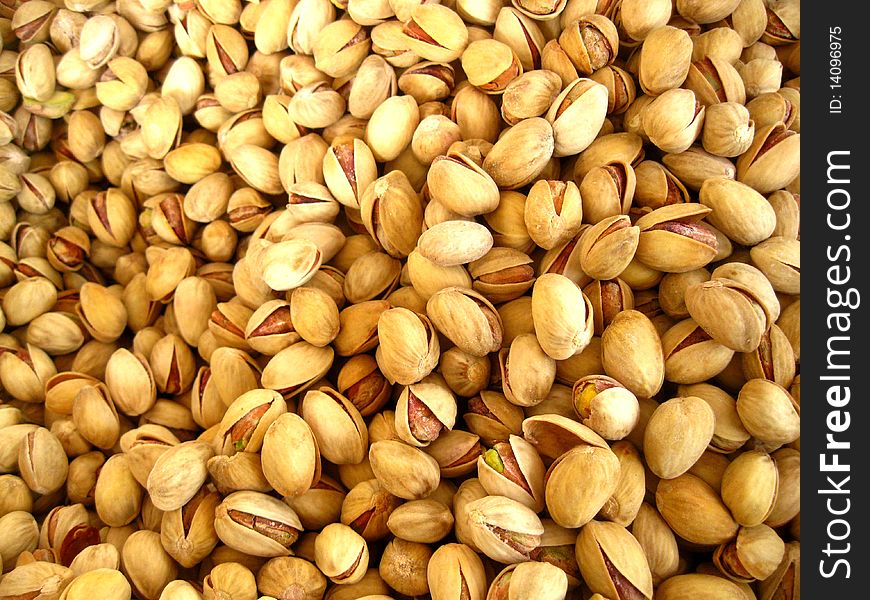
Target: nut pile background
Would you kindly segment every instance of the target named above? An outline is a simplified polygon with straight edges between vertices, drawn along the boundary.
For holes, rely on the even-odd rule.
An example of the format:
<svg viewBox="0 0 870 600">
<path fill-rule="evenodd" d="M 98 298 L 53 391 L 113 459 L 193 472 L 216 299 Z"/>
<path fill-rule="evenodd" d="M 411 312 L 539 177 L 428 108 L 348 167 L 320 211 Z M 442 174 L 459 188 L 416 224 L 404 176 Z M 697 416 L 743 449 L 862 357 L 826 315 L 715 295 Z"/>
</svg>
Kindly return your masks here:
<svg viewBox="0 0 870 600">
<path fill-rule="evenodd" d="M 3 0 L 0 11 L 0 599 L 142 600 L 328 600 L 430 598 L 434 600 L 745 600 L 800 599 L 800 523 L 800 12 L 797 0 L 115 0 Z"/>
</svg>

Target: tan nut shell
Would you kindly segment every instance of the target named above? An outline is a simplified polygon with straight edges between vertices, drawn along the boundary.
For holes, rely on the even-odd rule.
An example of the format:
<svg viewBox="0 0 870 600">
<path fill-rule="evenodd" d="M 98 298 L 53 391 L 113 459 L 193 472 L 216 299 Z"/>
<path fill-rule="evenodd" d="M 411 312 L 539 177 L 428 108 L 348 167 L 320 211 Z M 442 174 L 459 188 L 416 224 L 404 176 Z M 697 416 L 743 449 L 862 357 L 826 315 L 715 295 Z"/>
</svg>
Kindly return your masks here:
<svg viewBox="0 0 870 600">
<path fill-rule="evenodd" d="M 605 594 L 609 597 L 619 597 L 622 587 L 613 575 L 614 571 L 619 573 L 619 579 L 624 579 L 646 598 L 653 598 L 653 585 L 651 573 L 642 546 L 630 532 L 621 526 L 614 523 L 598 521 L 592 521 L 581 529 L 575 548 L 577 560 L 584 579 L 592 591 Z"/>
<path fill-rule="evenodd" d="M 578 446 L 566 452 L 551 465 L 547 473 L 545 492 L 547 510 L 555 522 L 564 527 L 575 528 L 583 526 L 593 518 L 613 494 L 619 481 L 620 464 L 616 456 L 605 444 L 605 447 L 586 445 Z M 578 486 L 577 479 L 582 472 L 586 485 Z"/>
<path fill-rule="evenodd" d="M 180 444 L 169 449 L 158 458 L 148 477 L 146 488 L 155 507 L 163 511 L 170 511 L 180 508 L 192 498 L 204 483 L 207 477 L 206 463 L 214 454 L 212 447 L 206 443 L 194 440 Z"/>
<path fill-rule="evenodd" d="M 735 537 L 739 527 L 715 490 L 698 477 L 687 473 L 673 479 L 663 479 L 658 483 L 655 494 L 657 507 L 663 517 L 674 532 L 685 540 L 706 546 L 713 546 L 727 542 Z"/>
<path fill-rule="evenodd" d="M 305 421 L 294 413 L 284 413 L 272 422 L 265 432 L 260 453 L 263 473 L 270 485 L 280 494 L 285 497 L 294 497 L 303 494 L 316 484 L 320 477 L 321 465 L 319 447 L 314 435 Z"/>
<path fill-rule="evenodd" d="M 690 396 L 672 399 L 660 404 L 648 421 L 644 436 L 644 455 L 651 470 L 661 479 L 672 479 L 688 471 L 706 449 L 712 438 L 714 429 L 714 412 L 703 399 Z"/>
<path fill-rule="evenodd" d="M 664 357 L 659 336 L 654 326 L 648 317 L 636 310 L 620 312 L 602 334 L 602 364 L 607 375 L 614 378 L 640 398 L 650 398 L 658 392 L 664 381 Z"/>
<path fill-rule="evenodd" d="M 590 342 L 593 332 L 593 311 L 590 301 L 575 283 L 563 275 L 548 273 L 539 277 L 534 285 L 532 296 L 532 313 L 537 339 L 545 353 L 554 360 L 564 360 L 581 353 Z"/>
<path fill-rule="evenodd" d="M 440 480 L 440 469 L 435 459 L 418 449 L 395 440 L 386 440 L 373 443 L 369 449 L 369 458 L 372 470 L 382 486 L 395 496 L 409 500 L 425 498 L 435 490 Z"/>
</svg>

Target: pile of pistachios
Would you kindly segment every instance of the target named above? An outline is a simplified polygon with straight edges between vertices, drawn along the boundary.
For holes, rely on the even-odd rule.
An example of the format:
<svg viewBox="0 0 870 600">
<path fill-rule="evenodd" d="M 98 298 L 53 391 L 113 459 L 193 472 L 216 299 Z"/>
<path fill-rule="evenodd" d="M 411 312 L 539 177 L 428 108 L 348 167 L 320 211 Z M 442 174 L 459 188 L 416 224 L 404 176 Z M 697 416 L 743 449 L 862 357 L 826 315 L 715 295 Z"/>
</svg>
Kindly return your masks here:
<svg viewBox="0 0 870 600">
<path fill-rule="evenodd" d="M 800 6 L 796 0 L 1 0 L 0 16 L 0 600 L 800 600 Z"/>
</svg>

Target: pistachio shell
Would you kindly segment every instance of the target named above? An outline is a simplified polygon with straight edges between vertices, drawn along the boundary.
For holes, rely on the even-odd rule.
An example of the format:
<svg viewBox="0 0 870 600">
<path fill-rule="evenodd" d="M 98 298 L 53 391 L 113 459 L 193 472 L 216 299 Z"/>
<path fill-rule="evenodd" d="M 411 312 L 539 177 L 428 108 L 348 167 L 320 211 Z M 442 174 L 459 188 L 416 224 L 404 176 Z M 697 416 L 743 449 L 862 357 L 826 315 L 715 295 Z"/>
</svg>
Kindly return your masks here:
<svg viewBox="0 0 870 600">
<path fill-rule="evenodd" d="M 301 414 L 312 430 L 321 453 L 326 459 L 335 464 L 358 464 L 364 460 L 368 443 L 368 432 L 362 417 L 356 407 L 346 398 L 333 390 L 322 388 L 318 390 L 311 390 L 306 393 L 301 405 Z"/>
<path fill-rule="evenodd" d="M 576 556 L 582 575 L 592 591 L 615 597 L 626 594 L 626 589 L 636 596 L 648 598 L 652 597 L 653 587 L 651 573 L 641 545 L 626 529 L 614 523 L 592 521 L 582 528 L 576 542 Z"/>
<path fill-rule="evenodd" d="M 424 257 L 438 265 L 447 267 L 469 263 L 480 258 L 486 254 L 492 246 L 492 234 L 483 226 L 473 222 L 461 221 L 446 221 L 428 229 L 419 239 L 417 245 L 418 252 Z"/>
<path fill-rule="evenodd" d="M 204 483 L 207 475 L 206 462 L 214 455 L 214 451 L 208 444 L 198 441 L 189 441 L 170 448 L 157 459 L 148 477 L 146 488 L 153 505 L 164 512 L 179 509 L 189 501 Z"/>
<path fill-rule="evenodd" d="M 589 300 L 576 284 L 566 277 L 553 273 L 547 273 L 538 278 L 534 285 L 532 296 L 532 313 L 536 336 L 543 350 L 554 360 L 564 360 L 580 353 L 585 349 L 591 339 L 593 331 L 592 323 L 593 311 Z"/>
<path fill-rule="evenodd" d="M 690 396 L 668 400 L 658 407 L 648 421 L 644 436 L 644 454 L 651 470 L 662 479 L 672 479 L 686 472 L 696 462 L 712 439 L 714 428 L 714 414 L 708 403 L 699 398 Z"/>
<path fill-rule="evenodd" d="M 690 542 L 708 546 L 717 545 L 731 540 L 737 535 L 738 525 L 733 519 L 730 513 L 715 491 L 701 479 L 691 474 L 684 474 L 674 479 L 662 479 L 656 489 L 656 504 L 663 517 L 676 534 Z"/>
<path fill-rule="evenodd" d="M 619 480 L 619 462 L 616 456 L 609 448 L 590 445 L 580 445 L 566 452 L 551 465 L 548 471 L 546 481 L 546 504 L 548 511 L 555 522 L 564 527 L 574 528 L 583 526 L 595 516 L 615 490 Z M 581 472 L 590 485 L 576 486 L 576 479 Z"/>
<path fill-rule="evenodd" d="M 303 419 L 294 413 L 284 413 L 276 418 L 267 428 L 263 437 L 261 452 L 263 474 L 270 485 L 284 497 L 295 497 L 304 493 L 317 483 L 320 477 L 320 463 L 319 446 L 311 430 Z"/>
<path fill-rule="evenodd" d="M 664 358 L 661 346 L 661 341 L 651 321 L 641 313 L 635 310 L 620 312 L 602 334 L 602 363 L 607 374 L 620 382 L 637 396 L 648 398 L 656 394 L 661 387 L 664 380 Z"/>
</svg>

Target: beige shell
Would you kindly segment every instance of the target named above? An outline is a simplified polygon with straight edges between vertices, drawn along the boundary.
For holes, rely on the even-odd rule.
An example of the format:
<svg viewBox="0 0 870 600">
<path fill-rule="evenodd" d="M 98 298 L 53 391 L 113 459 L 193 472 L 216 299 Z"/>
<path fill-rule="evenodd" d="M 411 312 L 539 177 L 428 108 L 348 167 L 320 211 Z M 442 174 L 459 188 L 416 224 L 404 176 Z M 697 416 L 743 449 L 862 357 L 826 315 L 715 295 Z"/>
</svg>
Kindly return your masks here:
<svg viewBox="0 0 870 600">
<path fill-rule="evenodd" d="M 528 553 L 539 545 L 544 529 L 539 517 L 529 508 L 518 502 L 501 496 L 488 496 L 471 502 L 466 507 L 466 525 L 473 541 L 485 555 L 494 560 L 507 564 L 522 562 L 528 559 Z"/>
<path fill-rule="evenodd" d="M 546 354 L 534 334 L 523 334 L 515 338 L 508 349 L 502 349 L 499 354 L 499 363 L 501 368 L 503 393 L 509 401 L 520 406 L 533 406 L 543 401 L 548 393 L 555 379 L 555 361 Z"/>
<path fill-rule="evenodd" d="M 721 497 L 738 523 L 745 527 L 754 527 L 764 522 L 772 511 L 778 494 L 779 482 L 779 474 L 772 457 L 762 450 L 749 450 L 736 457 L 729 465 L 723 474 Z"/>
<path fill-rule="evenodd" d="M 391 308 L 381 314 L 378 323 L 378 338 L 380 342 L 376 356 L 379 366 L 386 377 L 392 381 L 405 385 L 411 384 L 421 380 L 433 370 L 437 364 L 441 352 L 438 340 L 427 317 L 403 308 Z"/>
<path fill-rule="evenodd" d="M 364 421 L 356 407 L 344 396 L 329 388 L 308 391 L 303 398 L 300 409 L 301 416 L 311 428 L 322 456 L 334 464 L 358 464 L 365 459 L 368 442 L 368 432 Z"/>
<path fill-rule="evenodd" d="M 440 480 L 440 470 L 436 460 L 418 449 L 395 440 L 385 440 L 373 443 L 368 450 L 372 470 L 380 483 L 395 496 L 409 500 L 425 498 L 434 491 Z"/>
<path fill-rule="evenodd" d="M 590 79 L 580 78 L 568 85 L 555 100 L 547 112 L 545 118 L 552 125 L 555 143 L 554 156 L 561 157 L 580 153 L 592 143 L 601 129 L 607 112 L 608 94 L 606 87 Z"/>
<path fill-rule="evenodd" d="M 687 77 L 692 57 L 692 43 L 688 33 L 680 29 L 667 25 L 651 32 L 645 39 L 641 47 L 638 65 L 638 79 L 641 87 L 646 94 L 656 96 L 667 90 L 679 87 Z"/>
<path fill-rule="evenodd" d="M 499 314 L 488 300 L 473 290 L 457 287 L 447 287 L 433 294 L 426 304 L 426 313 L 438 330 L 463 351 L 474 356 L 482 357 L 501 348 L 503 337 L 503 324 Z"/>
<path fill-rule="evenodd" d="M 555 522 L 564 527 L 573 528 L 580 527 L 592 520 L 615 491 L 619 481 L 619 461 L 616 456 L 609 448 L 590 445 L 580 445 L 566 452 L 551 465 L 547 473 L 545 494 L 547 510 Z M 575 480 L 581 472 L 588 485 L 577 486 Z"/>
<path fill-rule="evenodd" d="M 526 440 L 518 436 L 510 435 L 508 443 L 512 454 L 520 470 L 525 485 L 521 486 L 496 469 L 487 458 L 487 453 L 477 458 L 477 468 L 478 478 L 482 486 L 492 495 L 504 496 L 513 499 L 538 512 L 544 508 L 544 483 L 545 467 L 535 448 Z"/>
<path fill-rule="evenodd" d="M 152 502 L 159 510 L 168 511 L 180 508 L 189 501 L 205 482 L 207 475 L 206 463 L 215 453 L 210 445 L 200 441 L 189 441 L 170 448 L 157 459 L 149 474 L 146 487 Z"/>
<path fill-rule="evenodd" d="M 729 179 L 707 179 L 700 188 L 699 201 L 713 210 L 709 217 L 710 223 L 726 234 L 729 238 L 742 245 L 752 246 L 768 238 L 773 232 L 776 225 L 776 215 L 772 206 L 762 195 L 748 185 Z"/>
<path fill-rule="evenodd" d="M 563 275 L 548 273 L 538 278 L 534 285 L 532 296 L 532 315 L 537 339 L 545 353 L 555 360 L 564 360 L 578 354 L 584 350 L 591 339 L 593 331 L 592 323 L 593 315 L 592 307 L 589 300 L 575 283 Z"/>
<path fill-rule="evenodd" d="M 618 597 L 621 589 L 626 581 L 645 597 L 651 598 L 653 594 L 652 576 L 642 546 L 626 529 L 615 523 L 592 521 L 581 529 L 576 545 L 577 560 L 584 579 L 592 591 L 605 594 L 609 597 Z"/>
<path fill-rule="evenodd" d="M 467 264 L 482 257 L 489 251 L 493 244 L 492 236 L 489 230 L 484 226 L 472 221 L 451 221 L 440 223 L 428 229 L 422 234 L 417 242 L 417 251 L 425 258 L 440 266 L 445 267 Z"/>
<path fill-rule="evenodd" d="M 620 312 L 602 334 L 602 364 L 607 375 L 614 378 L 640 398 L 649 398 L 655 395 L 663 384 L 665 367 L 660 338 L 649 318 L 635 310 Z"/>
<path fill-rule="evenodd" d="M 631 225 L 628 215 L 616 215 L 604 219 L 583 231 L 580 240 L 577 245 L 582 269 L 587 275 L 595 279 L 614 279 L 622 273 L 634 257 L 639 239 L 639 228 Z"/>
<path fill-rule="evenodd" d="M 714 429 L 714 412 L 703 399 L 691 396 L 671 399 L 659 405 L 648 421 L 644 436 L 644 455 L 651 470 L 661 479 L 672 479 L 686 472 L 698 459 L 706 449 L 712 438 Z"/>
<path fill-rule="evenodd" d="M 260 453 L 263 473 L 270 485 L 284 497 L 294 497 L 303 494 L 319 481 L 321 468 L 319 447 L 312 431 L 301 417 L 293 413 L 283 413 L 270 424 L 265 433 Z"/>
<path fill-rule="evenodd" d="M 735 583 L 725 578 L 707 574 L 694 573 L 674 576 L 664 582 L 656 591 L 657 595 L 662 600 L 680 600 L 702 596 L 714 600 L 745 600 L 746 596 L 741 588 Z"/>
<path fill-rule="evenodd" d="M 539 117 L 535 117 L 524 120 L 506 131 L 495 144 L 484 160 L 483 168 L 501 189 L 517 189 L 533 181 L 544 169 L 555 151 L 554 129 L 549 122 Z"/>
<path fill-rule="evenodd" d="M 658 483 L 655 494 L 657 507 L 664 519 L 675 533 L 686 540 L 697 544 L 708 545 L 716 545 L 727 542 L 735 537 L 739 527 L 717 493 L 701 479 L 691 474 L 684 474 L 674 479 L 663 479 Z"/>
<path fill-rule="evenodd" d="M 763 332 L 767 329 L 770 319 L 767 310 L 757 299 L 751 288 L 733 280 L 722 278 L 717 278 L 690 286 L 686 291 L 685 298 L 689 314 L 714 340 L 738 352 L 751 352 L 759 345 Z"/>
<path fill-rule="evenodd" d="M 753 143 L 737 160 L 737 179 L 761 193 L 766 194 L 786 186 L 800 174 L 800 134 L 786 129 L 782 123 L 776 123 L 757 130 Z M 779 140 L 771 147 L 767 148 L 773 140 Z M 762 146 L 766 148 L 765 153 L 761 153 Z"/>
</svg>

